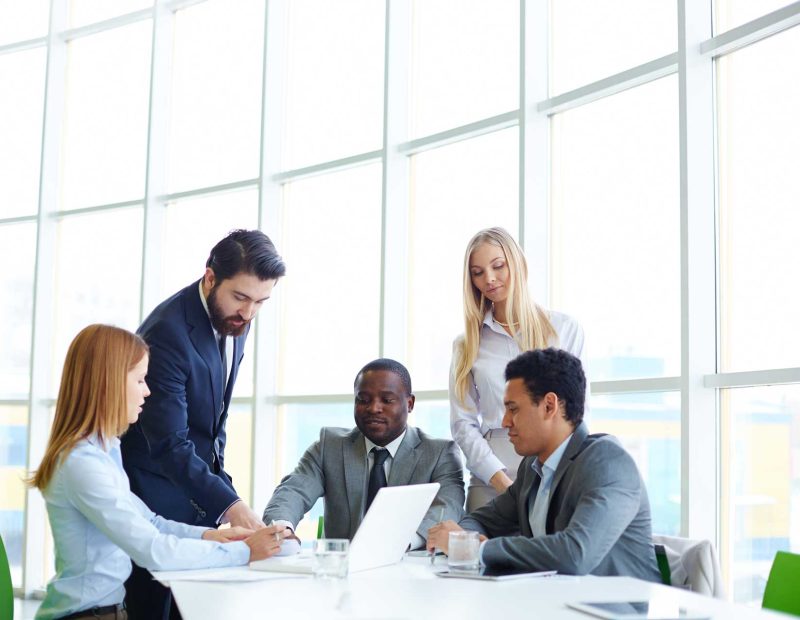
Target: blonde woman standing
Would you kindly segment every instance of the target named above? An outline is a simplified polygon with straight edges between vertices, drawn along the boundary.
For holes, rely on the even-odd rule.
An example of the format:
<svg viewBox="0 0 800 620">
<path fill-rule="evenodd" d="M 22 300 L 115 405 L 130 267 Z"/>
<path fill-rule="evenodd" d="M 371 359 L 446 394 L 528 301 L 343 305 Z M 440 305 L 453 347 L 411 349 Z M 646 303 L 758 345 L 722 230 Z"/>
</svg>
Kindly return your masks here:
<svg viewBox="0 0 800 620">
<path fill-rule="evenodd" d="M 254 533 L 244 528 L 217 530 L 170 521 L 154 514 L 130 490 L 128 479 L 122 467 L 119 437 L 137 419 L 149 391 L 145 379 L 148 363 L 148 347 L 141 338 L 123 329 L 105 325 L 91 325 L 82 330 L 71 343 L 65 361 L 52 428 L 44 458 L 29 483 L 43 492 L 55 546 L 56 574 L 47 587 L 46 596 L 35 618 L 79 618 L 126 619 L 124 583 L 131 571 L 131 558 L 149 569 L 171 570 L 242 565 L 252 560 L 265 558 L 279 552 L 282 527 L 269 527 Z"/>
<path fill-rule="evenodd" d="M 556 346 L 582 359 L 584 351 L 584 335 L 581 326 L 572 318 L 564 314 L 543 309 L 532 300 L 527 285 L 527 263 L 521 248 L 506 230 L 496 227 L 479 231 L 468 244 L 464 261 L 464 310 L 465 332 L 454 343 L 449 390 L 452 435 L 466 456 L 468 468 L 472 474 L 467 495 L 467 513 L 482 506 L 510 486 L 515 478 L 521 458 L 515 452 L 502 425 L 504 382 L 504 370 L 507 363 L 524 351 Z"/>
</svg>

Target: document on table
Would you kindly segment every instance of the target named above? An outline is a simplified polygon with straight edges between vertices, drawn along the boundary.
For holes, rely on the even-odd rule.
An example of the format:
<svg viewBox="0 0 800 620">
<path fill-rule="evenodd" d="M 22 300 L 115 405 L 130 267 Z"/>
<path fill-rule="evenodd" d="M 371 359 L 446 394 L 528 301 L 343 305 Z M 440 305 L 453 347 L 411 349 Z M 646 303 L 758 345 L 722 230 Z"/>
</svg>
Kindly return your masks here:
<svg viewBox="0 0 800 620">
<path fill-rule="evenodd" d="M 172 571 L 152 571 L 153 577 L 165 586 L 174 581 L 234 582 L 244 582 L 297 577 L 297 575 L 256 571 L 252 571 L 246 566 L 239 567 Z"/>
</svg>

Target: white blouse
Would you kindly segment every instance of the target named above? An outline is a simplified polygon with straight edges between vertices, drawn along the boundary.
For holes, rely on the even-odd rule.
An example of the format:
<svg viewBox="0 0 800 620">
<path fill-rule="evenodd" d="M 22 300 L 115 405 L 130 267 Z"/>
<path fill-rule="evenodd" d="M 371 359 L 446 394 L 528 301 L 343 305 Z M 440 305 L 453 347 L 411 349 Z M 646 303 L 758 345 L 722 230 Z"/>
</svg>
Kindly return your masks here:
<svg viewBox="0 0 800 620">
<path fill-rule="evenodd" d="M 501 428 L 504 411 L 503 399 L 505 386 L 504 371 L 507 364 L 522 352 L 516 342 L 494 319 L 490 309 L 485 316 L 481 328 L 478 355 L 473 365 L 471 376 L 472 380 L 463 406 L 458 400 L 455 389 L 455 372 L 459 342 L 464 336 L 457 338 L 454 344 L 450 373 L 449 391 L 451 431 L 454 439 L 466 456 L 468 469 L 487 484 L 492 475 L 506 467 L 492 451 L 484 436 L 489 430 Z M 548 346 L 556 346 L 580 358 L 585 368 L 584 351 L 584 333 L 579 323 L 566 314 L 549 310 L 548 317 L 557 335 L 557 340 L 550 342 Z M 587 378 L 587 396 L 589 391 Z"/>
</svg>

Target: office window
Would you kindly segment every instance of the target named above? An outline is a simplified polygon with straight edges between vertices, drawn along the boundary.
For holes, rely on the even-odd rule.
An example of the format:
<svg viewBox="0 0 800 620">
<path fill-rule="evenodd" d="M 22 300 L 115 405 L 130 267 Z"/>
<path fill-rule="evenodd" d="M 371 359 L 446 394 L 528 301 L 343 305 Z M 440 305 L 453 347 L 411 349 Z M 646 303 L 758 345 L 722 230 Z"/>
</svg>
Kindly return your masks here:
<svg viewBox="0 0 800 620">
<path fill-rule="evenodd" d="M 680 535 L 681 501 L 681 445 L 680 394 L 675 392 L 654 392 L 630 394 L 597 395 L 592 398 L 591 410 L 586 420 L 590 431 L 594 433 L 609 433 L 615 435 L 634 459 L 645 483 L 651 508 L 653 532 L 657 534 Z"/>
<path fill-rule="evenodd" d="M 258 177 L 260 136 L 264 13 L 264 3 L 253 0 L 242 0 L 234 3 L 217 0 L 211 0 L 177 11 L 175 19 L 174 58 L 172 77 L 168 179 L 169 192 L 174 192 Z"/>
<path fill-rule="evenodd" d="M 24 544 L 25 487 L 22 480 L 26 473 L 28 430 L 28 408 L 23 406 L 0 405 L 0 532 L 8 557 L 14 587 L 21 586 L 22 570 L 22 557 Z"/>
<path fill-rule="evenodd" d="M 760 605 L 767 578 L 776 550 L 800 552 L 800 429 L 800 385 L 787 385 L 731 389 L 721 391 L 722 411 L 722 513 L 721 528 L 724 557 L 730 557 L 728 579 L 732 586 L 732 596 L 735 601 Z"/>
<path fill-rule="evenodd" d="M 279 392 L 283 394 L 349 393 L 355 374 L 367 361 L 378 357 L 380 305 L 381 167 L 373 164 L 291 183 L 284 187 L 284 229 L 279 247 L 287 265 L 287 278 L 279 284 L 281 304 L 280 365 L 278 377 Z"/>
<path fill-rule="evenodd" d="M 680 373 L 680 271 L 677 78 L 668 77 L 558 115 L 553 120 L 552 217 L 552 308 L 574 315 L 584 325 L 588 355 L 588 375 L 592 381 L 675 375 Z"/>
<path fill-rule="evenodd" d="M 69 26 L 73 28 L 100 21 L 113 18 L 124 14 L 147 8 L 153 5 L 153 0 L 115 0 L 111 2 L 104 0 L 69 0 Z"/>
<path fill-rule="evenodd" d="M 478 0 L 423 0 L 413 2 L 412 63 L 412 91 L 410 129 L 413 138 L 427 135 L 514 110 L 519 107 L 519 2 L 508 0 L 485 2 Z"/>
<path fill-rule="evenodd" d="M 551 0 L 549 4 L 551 15 L 551 70 L 550 93 L 558 94 L 672 53 L 677 50 L 677 4 L 669 0 L 617 0 L 613 6 L 588 0 Z"/>
<path fill-rule="evenodd" d="M 9 217 L 33 215 L 38 211 L 39 175 L 46 54 L 44 47 L 12 54 L 0 55 L 0 81 L 4 92 L 16 95 L 0 97 L 0 173 L 0 217 Z"/>
<path fill-rule="evenodd" d="M 795 285 L 800 254 L 796 231 L 800 228 L 800 186 L 796 172 L 800 167 L 800 120 L 797 115 L 800 104 L 800 80 L 788 78 L 797 74 L 796 58 L 800 57 L 800 31 L 796 28 L 721 58 L 718 62 L 719 95 L 718 100 L 719 127 L 720 289 L 721 371 L 738 371 L 785 367 L 800 367 L 800 331 L 795 328 L 800 311 L 800 287 Z"/>
<path fill-rule="evenodd" d="M 285 104 L 285 138 L 281 168 L 290 169 L 379 149 L 382 142 L 385 3 L 368 0 L 349 0 L 332 3 L 326 0 L 293 0 L 288 4 L 286 85 Z"/>
<path fill-rule="evenodd" d="M 421 153 L 412 157 L 408 286 L 409 329 L 408 334 L 408 365 L 416 390 L 442 389 L 447 387 L 453 339 L 463 331 L 463 259 L 468 241 L 478 230 L 493 226 L 503 226 L 514 236 L 518 237 L 518 129 L 512 128 Z"/>
<path fill-rule="evenodd" d="M 0 265 L 7 266 L 0 271 L 0 290 L 7 292 L 0 299 L 0 339 L 3 343 L 3 353 L 0 357 L 0 398 L 26 399 L 29 393 L 30 381 L 30 354 L 33 302 L 33 285 L 36 245 L 36 227 L 34 223 L 21 223 L 0 225 Z"/>
<path fill-rule="evenodd" d="M 48 24 L 50 0 L 6 0 L 0 3 L 0 46 L 15 42 L 28 40 L 46 36 L 48 31 Z"/>
<path fill-rule="evenodd" d="M 152 24 L 147 20 L 75 40 L 69 43 L 63 147 L 61 155 L 61 209 L 70 209 L 140 199 L 144 194 Z"/>
<path fill-rule="evenodd" d="M 787 0 L 759 0 L 755 2 L 751 0 L 714 0 L 715 35 L 733 28 L 790 4 Z"/>
<path fill-rule="evenodd" d="M 68 346 L 80 330 L 92 323 L 106 323 L 134 331 L 138 325 L 141 278 L 142 227 L 142 208 L 134 207 L 89 214 L 64 217 L 58 222 L 54 284 L 54 338 L 51 348 L 51 361 L 53 368 L 52 397 L 57 395 L 64 360 Z"/>
<path fill-rule="evenodd" d="M 253 446 L 253 414 L 252 405 L 248 404 L 232 402 L 229 408 L 226 426 L 225 470 L 231 476 L 235 489 L 239 496 L 260 515 L 264 507 L 252 505 L 252 459 L 253 449 L 264 449 L 257 445 Z"/>
</svg>

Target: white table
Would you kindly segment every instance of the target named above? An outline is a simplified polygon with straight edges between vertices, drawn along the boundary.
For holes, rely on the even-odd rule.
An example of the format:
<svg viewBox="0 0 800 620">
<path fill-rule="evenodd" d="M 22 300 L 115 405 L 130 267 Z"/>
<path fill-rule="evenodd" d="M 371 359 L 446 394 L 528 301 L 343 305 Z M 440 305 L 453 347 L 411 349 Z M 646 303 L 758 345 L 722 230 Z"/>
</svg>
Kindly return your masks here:
<svg viewBox="0 0 800 620">
<path fill-rule="evenodd" d="M 591 616 L 566 608 L 566 601 L 599 601 L 648 600 L 665 597 L 695 611 L 702 611 L 715 620 L 770 618 L 787 618 L 783 615 L 737 605 L 681 590 L 626 577 L 575 577 L 565 576 L 493 582 L 435 577 L 427 559 L 406 557 L 399 565 L 352 574 L 340 583 L 316 580 L 311 577 L 251 571 L 245 568 L 164 573 L 156 573 L 156 577 L 171 588 L 184 620 L 203 620 L 221 618 L 378 618 L 447 620 L 461 618 L 482 618 L 486 620 L 551 619 L 591 620 Z M 252 581 L 203 581 L 207 579 L 256 579 Z"/>
</svg>

